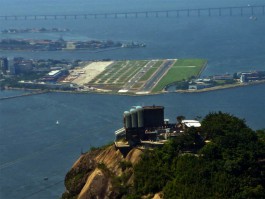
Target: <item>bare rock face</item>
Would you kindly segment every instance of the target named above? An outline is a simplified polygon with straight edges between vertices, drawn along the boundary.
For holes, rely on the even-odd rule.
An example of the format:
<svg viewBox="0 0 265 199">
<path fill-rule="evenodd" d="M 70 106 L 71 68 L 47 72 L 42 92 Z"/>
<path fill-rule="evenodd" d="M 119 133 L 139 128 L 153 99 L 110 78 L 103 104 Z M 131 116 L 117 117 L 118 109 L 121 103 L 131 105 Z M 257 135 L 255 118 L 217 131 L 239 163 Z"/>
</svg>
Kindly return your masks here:
<svg viewBox="0 0 265 199">
<path fill-rule="evenodd" d="M 132 166 L 140 160 L 141 150 L 134 148 L 124 158 L 120 151 L 116 149 L 114 145 L 112 145 L 107 147 L 99 149 L 94 150 L 82 155 L 74 164 L 70 171 L 67 174 L 65 178 L 65 184 L 66 190 L 64 194 L 62 195 L 62 199 L 70 199 L 74 198 L 81 199 L 115 199 L 122 198 L 122 190 L 126 189 L 133 184 L 133 170 Z"/>
<path fill-rule="evenodd" d="M 162 195 L 164 194 L 160 193 L 156 193 L 153 198 L 154 199 L 163 199 L 163 196 Z"/>
<path fill-rule="evenodd" d="M 116 150 L 114 146 L 111 146 L 102 151 L 95 157 L 95 161 L 100 164 L 103 164 L 109 169 L 117 175 L 120 175 L 122 171 L 120 167 L 120 162 L 124 160 L 123 156 L 122 155 L 119 150 Z"/>
<path fill-rule="evenodd" d="M 103 199 L 108 198 L 106 197 L 105 197 L 108 190 L 109 182 L 109 180 L 107 176 L 99 169 L 95 169 L 88 178 L 85 185 L 82 189 L 79 195 L 78 194 L 78 199 L 96 198 Z"/>
<path fill-rule="evenodd" d="M 136 148 L 132 150 L 127 154 L 127 155 L 125 159 L 125 160 L 131 162 L 134 166 L 140 159 L 140 157 L 142 153 L 142 150 Z"/>
</svg>

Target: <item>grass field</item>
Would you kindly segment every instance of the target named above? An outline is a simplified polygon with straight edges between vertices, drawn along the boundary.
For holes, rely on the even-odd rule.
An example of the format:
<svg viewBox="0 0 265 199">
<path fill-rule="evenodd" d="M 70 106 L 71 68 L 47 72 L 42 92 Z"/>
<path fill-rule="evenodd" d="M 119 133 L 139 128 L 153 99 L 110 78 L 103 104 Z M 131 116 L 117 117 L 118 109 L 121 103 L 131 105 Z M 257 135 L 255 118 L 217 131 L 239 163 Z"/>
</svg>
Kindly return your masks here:
<svg viewBox="0 0 265 199">
<path fill-rule="evenodd" d="M 153 68 L 151 68 L 144 74 L 140 80 L 141 81 L 145 81 L 149 79 L 161 65 L 163 62 L 164 61 L 160 60 L 156 62 L 154 66 L 151 67 Z"/>
<path fill-rule="evenodd" d="M 206 60 L 200 59 L 179 59 L 181 60 L 177 60 L 175 63 L 169 70 L 162 78 L 153 89 L 152 92 L 159 92 L 163 90 L 167 85 L 184 80 L 190 79 L 192 77 L 196 77 L 200 74 L 204 67 L 206 63 Z"/>
<path fill-rule="evenodd" d="M 111 88 L 116 90 L 121 89 L 123 85 L 124 85 L 149 62 L 145 60 L 127 60 L 125 61 L 116 61 L 110 66 L 88 83 L 91 85 L 98 86 L 103 86 L 107 88 L 111 87 Z"/>
<path fill-rule="evenodd" d="M 123 89 L 128 90 L 128 92 L 137 92 L 144 88 L 145 85 L 152 76 L 163 67 L 166 60 L 125 60 L 123 61 L 115 61 L 105 68 L 106 69 L 96 76 L 88 84 L 88 85 L 99 88 L 110 90 L 117 92 Z M 174 63 L 166 73 L 150 91 L 153 92 L 161 92 L 167 85 L 184 80 L 190 79 L 192 76 L 197 77 L 201 72 L 203 70 L 207 60 L 197 59 L 181 59 L 173 62 Z"/>
</svg>

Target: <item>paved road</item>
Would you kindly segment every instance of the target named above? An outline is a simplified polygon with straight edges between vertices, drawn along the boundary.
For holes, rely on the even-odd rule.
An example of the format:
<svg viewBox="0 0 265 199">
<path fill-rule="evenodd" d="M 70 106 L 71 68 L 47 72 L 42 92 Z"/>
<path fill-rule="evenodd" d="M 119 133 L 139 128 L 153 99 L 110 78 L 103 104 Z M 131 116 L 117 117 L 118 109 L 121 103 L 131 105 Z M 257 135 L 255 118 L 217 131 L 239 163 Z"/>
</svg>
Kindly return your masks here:
<svg viewBox="0 0 265 199">
<path fill-rule="evenodd" d="M 141 92 L 145 92 L 153 90 L 152 89 L 160 79 L 171 66 L 174 62 L 174 60 L 167 60 L 163 63 L 163 67 L 162 65 L 158 70 L 146 83 L 141 90 Z"/>
<path fill-rule="evenodd" d="M 138 82 L 140 79 L 146 72 L 147 71 L 157 62 L 155 61 L 151 61 L 149 62 L 138 72 L 134 75 L 124 87 L 125 90 L 130 90 L 134 84 Z"/>
</svg>

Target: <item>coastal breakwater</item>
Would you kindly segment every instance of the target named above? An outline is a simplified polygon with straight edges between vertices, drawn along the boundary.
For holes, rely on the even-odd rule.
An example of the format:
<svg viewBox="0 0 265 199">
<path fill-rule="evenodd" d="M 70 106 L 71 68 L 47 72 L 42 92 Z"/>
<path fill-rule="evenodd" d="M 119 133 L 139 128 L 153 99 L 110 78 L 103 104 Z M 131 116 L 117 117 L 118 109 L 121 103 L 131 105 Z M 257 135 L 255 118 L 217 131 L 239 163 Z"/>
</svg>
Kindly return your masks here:
<svg viewBox="0 0 265 199">
<path fill-rule="evenodd" d="M 2 97 L 1 96 L 0 100 L 5 100 L 12 99 L 16 98 L 29 96 L 42 94 L 50 92 L 48 91 L 38 91 L 36 92 L 25 93 L 21 94 L 12 96 Z"/>
</svg>

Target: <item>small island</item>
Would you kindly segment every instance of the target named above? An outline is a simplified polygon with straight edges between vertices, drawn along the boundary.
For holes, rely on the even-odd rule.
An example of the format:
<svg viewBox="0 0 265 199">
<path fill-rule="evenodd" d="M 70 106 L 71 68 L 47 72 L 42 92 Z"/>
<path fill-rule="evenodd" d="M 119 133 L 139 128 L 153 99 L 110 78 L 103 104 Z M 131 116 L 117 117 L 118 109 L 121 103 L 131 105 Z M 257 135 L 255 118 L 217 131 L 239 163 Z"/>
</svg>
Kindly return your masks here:
<svg viewBox="0 0 265 199">
<path fill-rule="evenodd" d="M 108 49 L 125 48 L 141 48 L 147 46 L 143 43 L 139 42 L 115 42 L 111 40 L 99 40 L 77 41 L 65 41 L 62 37 L 57 40 L 51 40 L 45 39 L 41 40 L 29 39 L 2 39 L 0 42 L 0 50 L 24 51 L 51 51 L 74 50 L 92 50 L 92 51 Z"/>
</svg>

